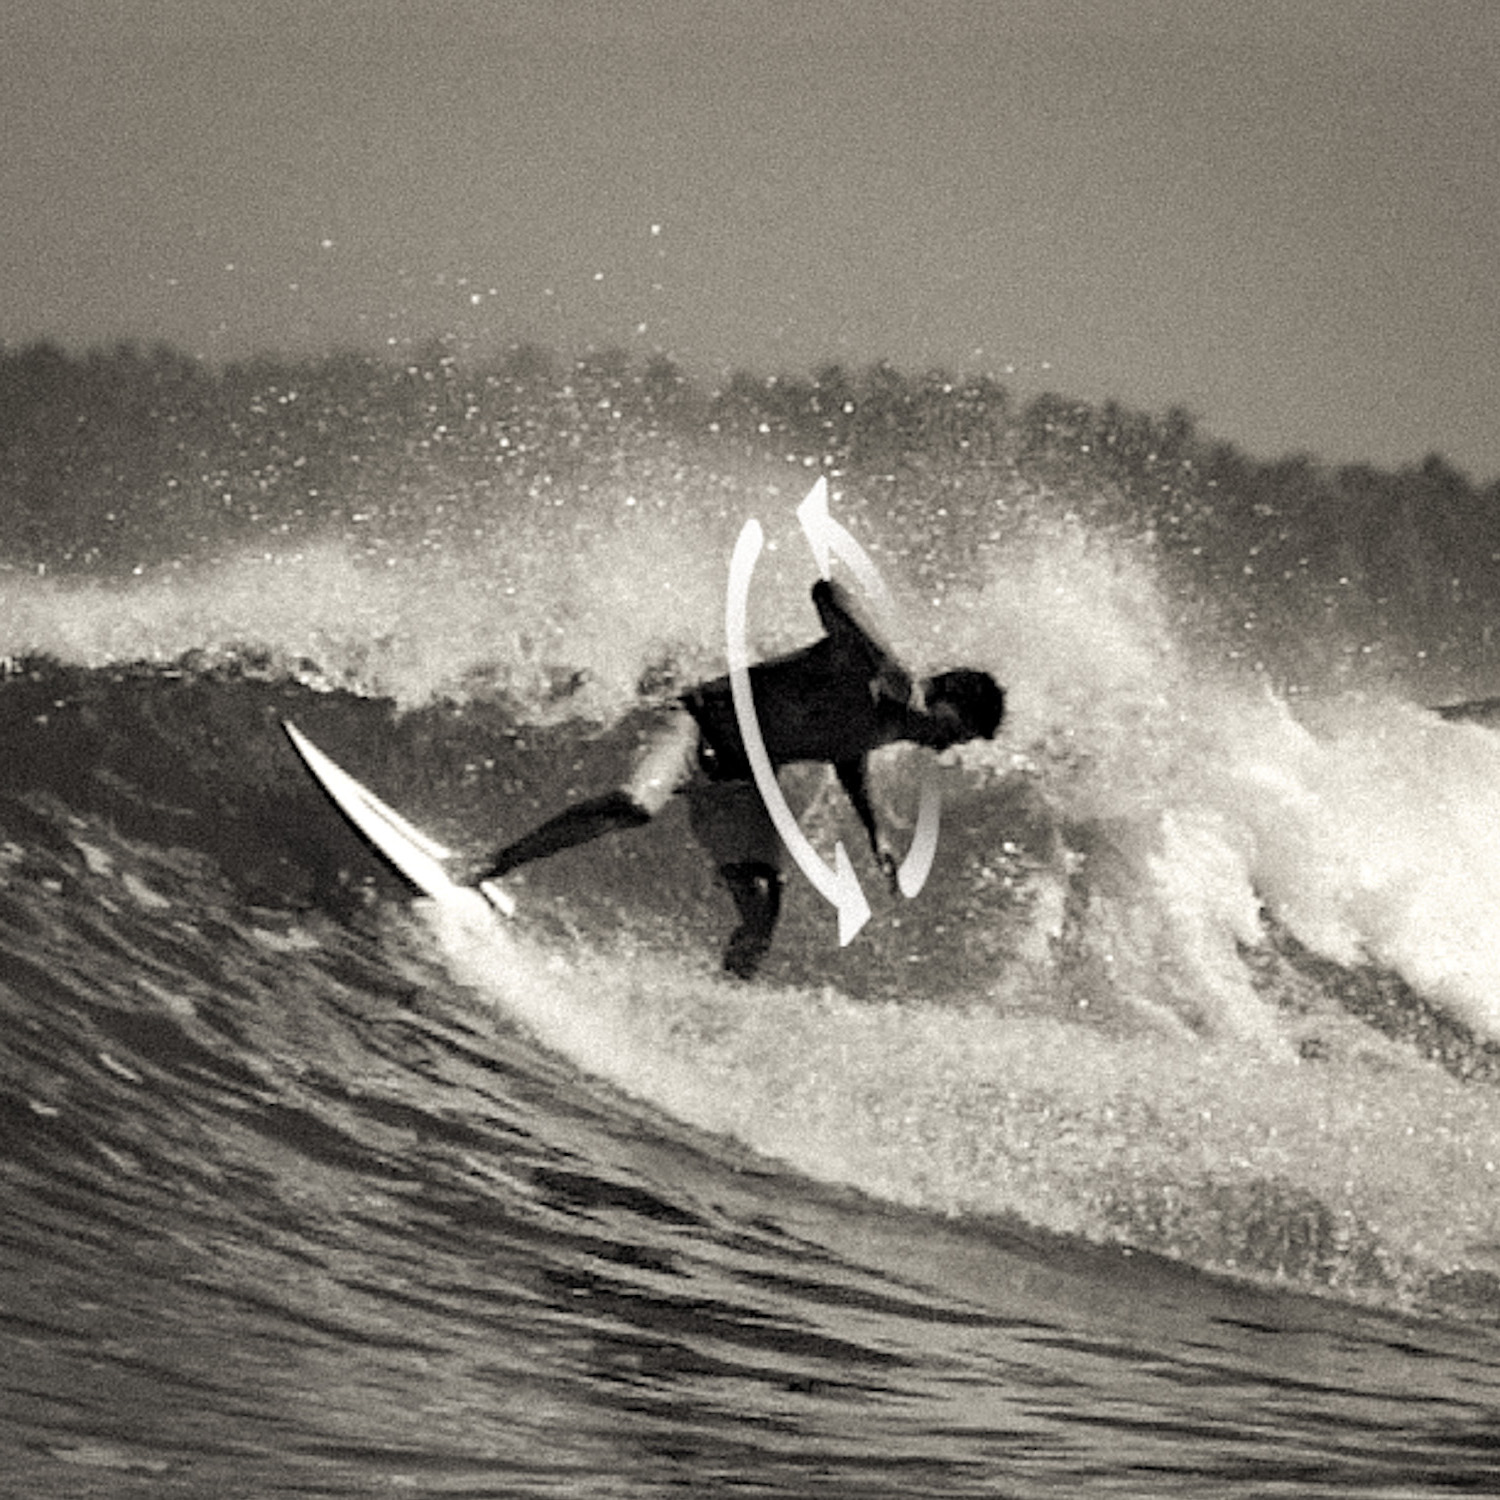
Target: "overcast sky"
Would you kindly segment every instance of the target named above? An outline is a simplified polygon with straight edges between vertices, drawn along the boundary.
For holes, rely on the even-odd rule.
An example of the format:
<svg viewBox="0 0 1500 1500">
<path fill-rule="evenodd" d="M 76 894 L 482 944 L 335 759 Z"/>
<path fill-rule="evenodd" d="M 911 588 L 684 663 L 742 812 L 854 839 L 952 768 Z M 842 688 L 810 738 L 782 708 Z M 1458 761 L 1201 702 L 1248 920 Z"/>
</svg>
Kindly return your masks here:
<svg viewBox="0 0 1500 1500">
<path fill-rule="evenodd" d="M 1209 430 L 1263 456 L 1304 449 L 1332 461 L 1413 462 L 1435 449 L 1481 480 L 1500 475 L 1500 7 L 1492 0 L 672 0 L 9 0 L 0 14 L 0 337 L 12 345 L 45 335 L 73 347 L 135 336 L 215 358 L 454 337 L 484 352 L 523 338 L 571 351 L 590 343 L 668 352 L 693 370 L 810 371 L 825 360 L 991 371 L 1023 394 L 1046 388 L 1149 408 L 1185 403 Z"/>
</svg>

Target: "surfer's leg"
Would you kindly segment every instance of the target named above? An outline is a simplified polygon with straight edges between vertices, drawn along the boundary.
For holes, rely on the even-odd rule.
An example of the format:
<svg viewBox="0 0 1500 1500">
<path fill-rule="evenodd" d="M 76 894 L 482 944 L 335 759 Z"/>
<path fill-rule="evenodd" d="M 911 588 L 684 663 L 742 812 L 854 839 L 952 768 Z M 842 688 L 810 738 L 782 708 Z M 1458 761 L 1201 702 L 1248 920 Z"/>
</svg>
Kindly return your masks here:
<svg viewBox="0 0 1500 1500">
<path fill-rule="evenodd" d="M 558 814 L 521 839 L 496 851 L 484 871 L 471 879 L 471 885 L 499 877 L 535 859 L 552 855 L 610 833 L 641 826 L 650 821 L 696 770 L 697 726 L 684 709 L 669 711 L 641 743 L 626 782 L 616 790 L 579 803 Z"/>
<path fill-rule="evenodd" d="M 723 966 L 728 973 L 742 979 L 752 978 L 770 948 L 780 909 L 782 876 L 774 866 L 756 862 L 747 862 L 722 866 L 720 872 L 733 898 L 740 917 L 740 924 L 731 936 L 724 953 Z"/>
<path fill-rule="evenodd" d="M 780 911 L 782 880 L 779 868 L 781 843 L 754 782 L 738 781 L 714 783 L 699 778 L 688 788 L 689 822 L 696 839 L 711 854 L 735 904 L 741 922 L 729 939 L 723 960 L 726 971 L 741 978 L 751 978 L 769 950 Z"/>
<path fill-rule="evenodd" d="M 524 864 L 592 840 L 610 832 L 640 826 L 650 821 L 652 814 L 638 804 L 622 789 L 579 803 L 557 815 L 517 841 L 496 851 L 486 868 L 471 880 L 471 884 L 500 877 Z"/>
</svg>

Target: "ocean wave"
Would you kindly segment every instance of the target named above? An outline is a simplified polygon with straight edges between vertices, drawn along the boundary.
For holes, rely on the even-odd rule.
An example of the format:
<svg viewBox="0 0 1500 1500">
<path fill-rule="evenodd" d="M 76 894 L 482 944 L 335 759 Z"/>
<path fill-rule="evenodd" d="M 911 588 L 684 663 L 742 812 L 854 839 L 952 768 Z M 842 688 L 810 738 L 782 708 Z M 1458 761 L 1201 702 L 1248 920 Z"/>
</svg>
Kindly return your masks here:
<svg viewBox="0 0 1500 1500">
<path fill-rule="evenodd" d="M 1326 640 L 1306 638 L 1326 599 L 1312 589 L 1277 621 L 1274 589 L 1246 614 L 1246 589 L 1164 547 L 1158 523 L 1211 525 L 1209 491 L 1180 492 L 1183 460 L 1140 459 L 1174 491 L 1152 512 L 1007 453 L 924 449 L 849 473 L 837 445 L 769 452 L 754 431 L 698 448 L 611 429 L 582 441 L 542 416 L 537 456 L 496 479 L 471 443 L 452 463 L 362 476 L 362 489 L 176 538 L 162 510 L 153 556 L 133 566 L 10 567 L 0 602 L 4 918 L 33 975 L 108 935 L 145 1008 L 203 992 L 204 950 L 173 951 L 162 930 L 236 932 L 289 986 L 375 1008 L 414 972 L 461 981 L 445 1003 L 518 1026 L 640 1108 L 881 1200 L 976 1220 L 996 1219 L 1358 1296 L 1417 1303 L 1439 1284 L 1484 1298 L 1494 1271 L 1500 956 L 1489 917 L 1500 897 L 1500 740 L 1482 723 L 1431 713 L 1394 686 L 1434 643 L 1392 629 L 1367 667 L 1342 614 Z M 937 863 L 919 899 L 887 898 L 861 865 L 876 913 L 847 947 L 818 895 L 795 878 L 763 980 L 737 989 L 716 973 L 731 908 L 675 811 L 648 829 L 528 868 L 515 879 L 524 918 L 503 953 L 453 949 L 401 915 L 410 893 L 342 825 L 284 745 L 283 715 L 409 817 L 466 855 L 492 847 L 622 774 L 646 712 L 683 683 L 723 670 L 727 563 L 740 527 L 753 515 L 769 538 L 750 598 L 754 650 L 772 652 L 813 637 L 812 560 L 794 510 L 815 473 L 883 571 L 897 603 L 889 631 L 915 669 L 980 665 L 1007 684 L 1011 714 L 996 744 L 965 747 L 937 769 L 944 804 Z M 907 837 L 930 756 L 894 749 L 875 758 L 881 818 Z M 846 808 L 821 771 L 796 770 L 798 805 L 818 846 L 862 847 Z M 154 1043 L 100 1047 L 139 1074 Z M 344 437 L 320 454 L 330 472 L 358 467 Z M 375 1065 L 341 1032 L 351 1069 Z"/>
<path fill-rule="evenodd" d="M 1098 764 L 952 767 L 942 859 L 919 903 L 882 905 L 862 938 L 841 950 L 813 892 L 796 888 L 766 977 L 748 989 L 717 976 L 715 958 L 730 913 L 675 822 L 591 850 L 584 867 L 553 860 L 518 882 L 524 919 L 495 946 L 401 917 L 408 893 L 344 828 L 285 747 L 276 722 L 284 713 L 422 824 L 461 846 L 542 814 L 563 790 L 605 782 L 630 751 L 630 720 L 605 729 L 529 724 L 496 705 L 452 704 L 399 713 L 390 701 L 184 667 L 87 670 L 35 663 L 0 686 L 13 734 L 0 785 L 12 981 L 19 947 L 42 943 L 92 971 L 87 940 L 152 1015 L 217 985 L 187 933 L 248 932 L 258 971 L 279 968 L 292 992 L 332 978 L 365 1008 L 410 988 L 410 965 L 443 963 L 462 990 L 577 1068 L 652 1110 L 822 1181 L 923 1210 L 1012 1223 L 1403 1306 L 1444 1299 L 1474 1315 L 1488 1295 L 1500 1119 L 1491 1046 L 1400 979 L 1390 961 L 1362 952 L 1326 959 L 1256 907 L 1254 851 L 1225 836 L 1225 813 L 1146 817 L 1140 788 L 1114 813 L 1098 802 Z M 149 1026 L 104 1048 L 125 1071 L 177 1066 Z M 916 769 L 898 761 L 883 774 L 880 795 L 897 807 L 916 785 Z M 330 972 L 321 925 L 332 920 L 354 945 Z M 838 827 L 836 803 L 815 797 L 809 826 L 820 839 Z"/>
</svg>

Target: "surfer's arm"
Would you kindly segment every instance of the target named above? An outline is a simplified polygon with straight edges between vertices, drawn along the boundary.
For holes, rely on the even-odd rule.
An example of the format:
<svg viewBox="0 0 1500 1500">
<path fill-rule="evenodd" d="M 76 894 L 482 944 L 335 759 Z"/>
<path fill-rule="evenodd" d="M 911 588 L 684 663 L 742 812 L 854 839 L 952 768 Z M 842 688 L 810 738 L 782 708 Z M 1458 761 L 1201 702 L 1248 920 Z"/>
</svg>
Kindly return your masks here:
<svg viewBox="0 0 1500 1500">
<path fill-rule="evenodd" d="M 837 777 L 865 829 L 873 854 L 891 888 L 895 890 L 897 870 L 895 859 L 880 833 L 869 794 L 867 768 L 867 756 L 834 762 Z"/>
<path fill-rule="evenodd" d="M 872 620 L 850 593 L 837 581 L 820 579 L 812 588 L 812 598 L 825 632 L 843 650 L 855 653 L 869 663 L 871 696 L 875 701 L 886 700 L 902 707 L 909 706 L 912 695 L 912 679 Z"/>
</svg>

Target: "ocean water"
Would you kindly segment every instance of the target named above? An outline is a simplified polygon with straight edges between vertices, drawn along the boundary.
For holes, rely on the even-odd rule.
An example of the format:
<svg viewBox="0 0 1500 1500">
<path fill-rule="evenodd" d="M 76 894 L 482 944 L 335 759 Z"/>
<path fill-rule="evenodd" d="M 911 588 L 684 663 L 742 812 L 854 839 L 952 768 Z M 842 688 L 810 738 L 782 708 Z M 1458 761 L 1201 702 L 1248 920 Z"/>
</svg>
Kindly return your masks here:
<svg viewBox="0 0 1500 1500">
<path fill-rule="evenodd" d="M 793 512 L 823 459 L 613 442 L 593 432 L 578 464 L 499 492 L 457 472 L 313 502 L 298 527 L 256 518 L 130 558 L 67 527 L 65 568 L 15 545 L 0 608 L 0 1473 L 15 1496 L 1430 1495 L 1500 1491 L 1500 840 L 1500 741 L 1481 707 L 1445 715 L 1391 672 L 1310 671 L 1308 642 L 1261 628 L 1253 662 L 1150 544 L 1007 470 L 982 477 L 947 457 L 877 506 L 870 477 L 832 475 L 835 508 L 876 559 L 900 607 L 891 629 L 915 666 L 984 665 L 1010 689 L 1005 733 L 938 766 L 944 817 L 933 875 L 915 900 L 887 895 L 861 858 L 857 826 L 818 772 L 787 777 L 815 843 L 847 842 L 874 913 L 846 947 L 822 898 L 794 874 L 773 957 L 749 986 L 717 971 L 733 911 L 675 808 L 650 828 L 533 866 L 514 878 L 519 920 L 478 933 L 412 897 L 346 830 L 284 743 L 284 716 L 424 828 L 475 854 L 620 773 L 653 695 L 723 665 L 724 586 L 735 535 L 753 515 L 769 537 L 751 596 L 757 650 L 812 638 L 812 564 Z M 896 749 L 877 760 L 880 806 L 909 837 L 927 760 Z M 1447 676 L 1429 698 L 1480 697 L 1486 683 Z M 1375 656 L 1416 658 L 1424 644 L 1385 638 Z"/>
</svg>

